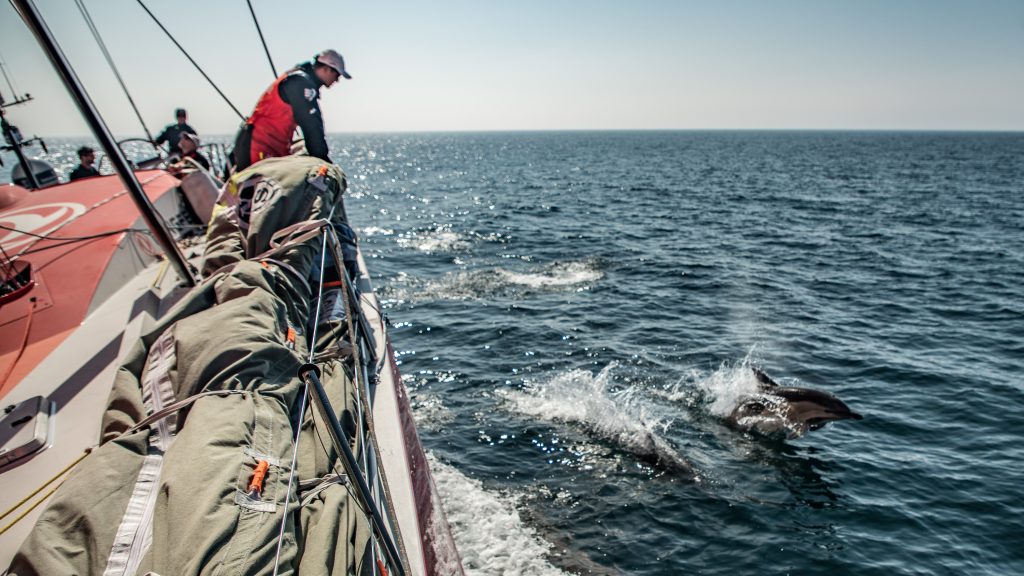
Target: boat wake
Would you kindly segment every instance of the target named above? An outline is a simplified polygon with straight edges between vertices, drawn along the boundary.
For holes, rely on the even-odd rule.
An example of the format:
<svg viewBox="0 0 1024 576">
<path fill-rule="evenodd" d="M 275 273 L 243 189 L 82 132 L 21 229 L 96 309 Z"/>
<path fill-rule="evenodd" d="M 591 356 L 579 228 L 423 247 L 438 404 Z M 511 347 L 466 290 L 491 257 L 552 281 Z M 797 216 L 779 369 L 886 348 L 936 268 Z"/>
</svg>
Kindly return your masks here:
<svg viewBox="0 0 1024 576">
<path fill-rule="evenodd" d="M 641 459 L 671 471 L 694 475 L 691 466 L 664 437 L 673 422 L 655 414 L 655 405 L 650 403 L 632 387 L 616 389 L 612 382 L 612 373 L 618 364 L 612 361 L 595 376 L 590 371 L 576 369 L 556 376 L 545 382 L 529 383 L 521 390 L 499 392 L 517 412 L 546 421 L 569 423 L 579 425 L 589 433 L 612 445 Z"/>
<path fill-rule="evenodd" d="M 601 279 L 604 275 L 594 260 L 585 260 L 581 261 L 557 262 L 532 271 L 520 272 L 497 269 L 500 279 L 508 283 L 540 290 L 557 290 L 571 288 L 580 291 L 589 289 L 591 285 Z"/>
<path fill-rule="evenodd" d="M 524 523 L 518 511 L 521 497 L 513 494 L 491 492 L 485 489 L 480 481 L 465 476 L 451 466 L 439 461 L 428 453 L 428 459 L 435 483 L 440 494 L 444 509 L 461 557 L 465 576 L 488 576 L 494 574 L 525 574 L 541 576 L 566 576 L 566 573 L 550 564 L 546 559 L 553 546 L 540 537 L 534 529 Z"/>
<path fill-rule="evenodd" d="M 588 290 L 605 275 L 595 260 L 583 260 L 552 263 L 521 271 L 498 268 L 475 270 L 447 274 L 439 279 L 420 279 L 407 276 L 399 276 L 386 292 L 386 298 L 391 301 L 418 302 L 436 300 L 467 300 L 491 298 L 521 298 L 537 292 L 580 292 Z"/>
</svg>

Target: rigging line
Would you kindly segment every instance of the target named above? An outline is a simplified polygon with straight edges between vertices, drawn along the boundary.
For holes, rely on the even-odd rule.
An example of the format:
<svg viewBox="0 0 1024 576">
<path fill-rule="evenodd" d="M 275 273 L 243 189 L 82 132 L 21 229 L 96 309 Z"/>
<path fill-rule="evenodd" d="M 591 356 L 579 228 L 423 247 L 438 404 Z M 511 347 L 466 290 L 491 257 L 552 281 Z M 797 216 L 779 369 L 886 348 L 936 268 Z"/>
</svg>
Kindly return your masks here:
<svg viewBox="0 0 1024 576">
<path fill-rule="evenodd" d="M 254 11 L 251 0 L 246 0 L 257 31 L 271 67 L 274 79 L 278 76 L 276 69 L 257 18 Z"/>
<path fill-rule="evenodd" d="M 3 245 L 0 245 L 0 271 L 12 278 L 16 275 L 14 272 L 14 260 L 8 253 L 6 249 Z"/>
<path fill-rule="evenodd" d="M 300 411 L 295 432 L 291 464 L 289 471 L 288 484 L 282 514 L 282 518 L 276 548 L 273 576 L 277 576 L 279 570 L 280 560 L 286 524 L 288 516 L 288 507 L 294 478 L 297 455 L 309 392 L 309 382 L 303 379 L 304 383 L 301 395 Z M 313 326 L 307 344 L 309 351 L 308 363 L 312 364 L 314 359 L 317 327 L 323 293 L 324 266 L 326 254 L 327 235 L 324 231 L 321 252 L 321 260 L 319 276 L 319 286 Z M 333 216 L 333 207 L 331 213 Z"/>
<path fill-rule="evenodd" d="M 127 228 L 107 231 L 95 234 L 84 236 L 75 236 L 61 237 L 49 235 L 42 235 L 22 230 L 2 224 L 0 224 L 0 229 L 11 231 L 27 236 L 46 240 L 63 241 L 70 240 L 74 241 L 83 240 L 88 240 L 125 232 L 141 232 L 146 233 L 149 231 L 144 229 Z"/>
<path fill-rule="evenodd" d="M 29 337 L 32 325 L 33 315 L 36 308 L 36 303 L 37 299 L 32 297 L 27 301 L 28 307 L 23 335 L 21 342 L 13 359 L 0 378 L 0 389 L 4 388 L 9 378 L 18 364 L 29 343 Z"/>
<path fill-rule="evenodd" d="M 115 64 L 84 3 L 84 0 L 75 0 L 76 3 L 86 23 L 120 85 L 124 93 L 140 123 L 148 139 L 152 144 L 153 138 L 144 121 L 140 112 L 128 90 Z"/>
<path fill-rule="evenodd" d="M 57 473 L 44 483 L 38 487 L 31 493 L 15 504 L 0 516 L 0 520 L 5 518 L 30 500 L 35 496 L 41 492 L 75 466 L 91 453 L 92 448 L 87 448 L 82 454 L 63 469 Z"/>
<path fill-rule="evenodd" d="M 1 55 L 0 58 L 0 71 L 2 71 L 4 77 L 12 94 L 12 98 L 17 101 L 18 95 L 12 83 L 10 78 L 7 73 L 7 67 L 6 62 Z"/>
<path fill-rule="evenodd" d="M 236 114 L 244 122 L 247 118 L 241 113 L 198 64 L 188 53 L 159 20 L 148 8 L 142 0 L 137 0 L 137 2 L 182 53 L 193 65 Z"/>
</svg>

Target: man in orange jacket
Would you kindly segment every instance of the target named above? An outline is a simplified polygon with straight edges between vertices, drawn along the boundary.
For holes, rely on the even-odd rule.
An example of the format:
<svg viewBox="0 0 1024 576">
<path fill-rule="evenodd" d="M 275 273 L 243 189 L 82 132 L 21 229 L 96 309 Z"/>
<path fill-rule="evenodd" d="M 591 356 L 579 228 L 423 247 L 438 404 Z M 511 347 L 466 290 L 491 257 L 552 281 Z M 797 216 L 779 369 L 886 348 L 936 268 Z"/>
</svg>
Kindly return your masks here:
<svg viewBox="0 0 1024 576">
<path fill-rule="evenodd" d="M 299 64 L 276 79 L 260 98 L 253 112 L 239 131 L 235 141 L 234 156 L 236 169 L 241 170 L 264 158 L 290 155 L 292 136 L 296 127 L 301 128 L 308 154 L 330 162 L 329 152 L 325 137 L 324 125 L 319 106 L 320 88 L 333 86 L 342 77 L 351 80 L 351 76 L 345 69 L 343 58 L 337 51 L 328 49 L 318 54 L 312 61 Z"/>
</svg>

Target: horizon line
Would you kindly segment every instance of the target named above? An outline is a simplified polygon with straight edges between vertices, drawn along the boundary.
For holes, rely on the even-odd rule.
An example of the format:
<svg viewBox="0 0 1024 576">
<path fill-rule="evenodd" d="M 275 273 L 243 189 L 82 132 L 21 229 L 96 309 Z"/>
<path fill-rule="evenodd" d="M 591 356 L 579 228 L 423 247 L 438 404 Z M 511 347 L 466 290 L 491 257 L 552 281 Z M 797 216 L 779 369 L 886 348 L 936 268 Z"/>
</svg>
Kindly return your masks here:
<svg viewBox="0 0 1024 576">
<path fill-rule="evenodd" d="M 326 136 L 343 135 L 423 134 L 481 134 L 552 133 L 649 132 L 773 132 L 834 133 L 931 133 L 990 134 L 1024 134 L 1024 128 L 991 129 L 969 128 L 506 128 L 504 129 L 437 129 L 415 130 L 359 130 L 326 132 Z M 55 135 L 43 136 L 49 138 L 68 139 L 95 138 L 93 134 L 74 134 L 72 135 Z M 233 138 L 236 133 L 210 133 L 205 135 L 214 138 Z M 142 135 L 130 135 L 123 138 L 142 138 Z"/>
</svg>

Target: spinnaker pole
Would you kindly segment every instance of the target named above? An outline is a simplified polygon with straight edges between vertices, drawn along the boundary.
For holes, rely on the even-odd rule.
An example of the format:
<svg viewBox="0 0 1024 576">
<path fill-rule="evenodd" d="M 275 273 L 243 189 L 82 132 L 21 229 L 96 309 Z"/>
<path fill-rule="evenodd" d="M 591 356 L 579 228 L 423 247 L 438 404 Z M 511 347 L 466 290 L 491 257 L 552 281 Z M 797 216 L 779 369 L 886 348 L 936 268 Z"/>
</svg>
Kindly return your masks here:
<svg viewBox="0 0 1024 576">
<path fill-rule="evenodd" d="M 183 283 L 189 287 L 196 286 L 196 280 L 166 225 L 146 194 L 127 160 L 109 130 L 34 4 L 31 0 L 10 0 L 25 23 L 31 30 L 65 84 L 87 122 L 120 176 L 130 195 L 138 207 L 143 218 Z"/>
</svg>

